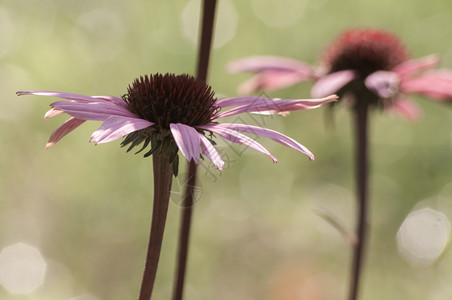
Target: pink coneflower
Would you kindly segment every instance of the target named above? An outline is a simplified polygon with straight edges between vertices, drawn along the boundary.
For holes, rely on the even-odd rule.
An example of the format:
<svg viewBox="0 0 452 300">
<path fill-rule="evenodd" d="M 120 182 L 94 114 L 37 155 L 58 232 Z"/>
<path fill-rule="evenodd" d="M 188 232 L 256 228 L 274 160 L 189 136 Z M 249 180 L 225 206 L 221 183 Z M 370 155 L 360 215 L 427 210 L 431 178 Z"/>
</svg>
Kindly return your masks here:
<svg viewBox="0 0 452 300">
<path fill-rule="evenodd" d="M 190 167 L 197 164 L 202 156 L 207 157 L 220 171 L 223 167 L 224 163 L 212 140 L 214 133 L 232 142 L 245 145 L 267 155 L 276 163 L 277 160 L 265 147 L 241 132 L 249 133 L 265 137 L 301 152 L 313 160 L 314 156 L 308 149 L 294 140 L 276 131 L 256 126 L 232 123 L 218 123 L 217 119 L 243 113 L 258 112 L 276 113 L 287 111 L 315 108 L 337 99 L 334 95 L 320 99 L 300 99 L 294 100 L 257 97 L 247 97 L 216 99 L 212 90 L 203 80 L 187 75 L 157 74 L 138 78 L 128 88 L 128 92 L 123 97 L 103 96 L 87 96 L 61 92 L 41 91 L 17 92 L 18 95 L 38 95 L 58 97 L 69 101 L 56 101 L 51 104 L 51 109 L 46 113 L 45 119 L 64 113 L 71 117 L 53 132 L 47 144 L 50 147 L 87 120 L 102 121 L 102 125 L 92 135 L 90 140 L 97 144 L 109 142 L 124 137 L 121 146 L 129 146 L 128 151 L 141 144 L 141 148 L 137 153 L 143 151 L 150 144 L 150 149 L 144 156 L 153 156 L 154 181 L 154 197 L 151 230 L 145 267 L 139 299 L 146 300 L 151 299 L 161 249 L 173 174 L 177 177 L 178 161 L 178 150 L 190 163 Z M 177 285 L 175 299 L 181 299 L 183 283 Z M 182 244 L 183 248 L 189 245 L 187 241 Z M 184 275 L 180 270 L 178 276 Z"/>
<path fill-rule="evenodd" d="M 357 300 L 361 277 L 368 222 L 368 120 L 370 108 L 377 107 L 394 110 L 410 119 L 417 119 L 420 114 L 419 108 L 407 98 L 411 94 L 419 94 L 437 100 L 452 100 L 452 72 L 448 70 L 433 70 L 439 60 L 435 54 L 417 59 L 410 59 L 407 51 L 399 39 L 392 34 L 384 31 L 372 29 L 354 29 L 345 32 L 327 46 L 320 56 L 320 65 L 314 66 L 288 58 L 263 56 L 246 58 L 230 63 L 227 68 L 232 72 L 253 72 L 257 74 L 238 88 L 241 93 L 249 93 L 259 90 L 269 91 L 289 86 L 299 82 L 310 80 L 315 82 L 311 90 L 312 97 L 320 97 L 335 92 L 343 99 L 348 100 L 355 118 L 355 123 L 357 202 L 356 241 L 353 245 L 353 252 L 349 299 Z"/>
<path fill-rule="evenodd" d="M 351 96 L 360 89 L 360 93 L 367 93 L 366 100 L 381 107 L 392 109 L 408 118 L 413 119 L 417 118 L 420 112 L 418 107 L 407 98 L 409 94 L 419 94 L 437 100 L 445 100 L 452 99 L 452 72 L 448 70 L 432 70 L 439 63 L 438 55 L 431 55 L 417 59 L 410 59 L 407 51 L 399 39 L 390 33 L 384 31 L 372 29 L 353 29 L 343 33 L 327 47 L 320 56 L 320 64 L 316 66 L 292 59 L 273 56 L 258 56 L 241 59 L 228 64 L 227 69 L 231 72 L 252 72 L 257 74 L 239 87 L 239 93 L 248 94 L 258 90 L 270 91 L 286 87 L 304 81 L 311 80 L 315 82 L 311 91 L 312 97 L 322 97 L 331 93 L 336 93 L 340 96 Z M 351 99 L 356 102 L 363 99 Z"/>
<path fill-rule="evenodd" d="M 148 156 L 155 152 L 164 150 L 169 153 L 170 163 L 176 162 L 178 149 L 186 159 L 198 163 L 201 154 L 211 160 L 220 171 L 225 163 L 211 141 L 212 134 L 216 134 L 232 142 L 245 145 L 267 155 L 276 163 L 277 159 L 264 147 L 256 141 L 240 132 L 250 133 L 266 137 L 274 141 L 301 152 L 313 160 L 314 156 L 308 149 L 294 140 L 278 132 L 268 129 L 250 125 L 230 123 L 217 123 L 219 118 L 245 113 L 266 111 L 271 113 L 314 108 L 335 100 L 337 96 L 331 96 L 320 99 L 300 99 L 294 100 L 257 97 L 246 97 L 215 99 L 213 90 L 202 81 L 188 75 L 157 74 L 138 78 L 128 88 L 128 93 L 121 98 L 110 96 L 87 96 L 69 93 L 46 91 L 18 91 L 17 95 L 37 95 L 57 97 L 71 101 L 56 101 L 51 104 L 51 108 L 44 117 L 49 118 L 65 112 L 71 117 L 53 132 L 47 144 L 50 147 L 87 120 L 103 121 L 102 125 L 92 135 L 90 140 L 96 144 L 107 143 L 125 136 L 121 146 L 130 145 L 128 151 L 134 147 L 143 144 L 139 152 L 143 150 L 150 144 L 150 149 L 144 156 Z"/>
</svg>

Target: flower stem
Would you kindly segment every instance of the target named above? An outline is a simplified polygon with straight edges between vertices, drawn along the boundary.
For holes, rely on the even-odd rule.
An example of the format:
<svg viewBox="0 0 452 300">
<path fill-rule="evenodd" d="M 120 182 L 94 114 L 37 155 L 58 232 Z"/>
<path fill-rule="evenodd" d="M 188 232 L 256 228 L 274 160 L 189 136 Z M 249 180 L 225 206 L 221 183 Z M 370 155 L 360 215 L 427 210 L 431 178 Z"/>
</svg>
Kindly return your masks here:
<svg viewBox="0 0 452 300">
<path fill-rule="evenodd" d="M 214 21 L 216 4 L 216 0 L 203 0 L 203 15 L 201 33 L 201 38 L 200 45 L 198 53 L 198 57 L 197 72 L 196 77 L 206 82 L 207 78 L 209 60 L 214 26 Z"/>
<path fill-rule="evenodd" d="M 182 204 L 181 219 L 179 238 L 178 261 L 175 286 L 174 287 L 173 300 L 178 300 L 182 299 L 186 271 L 190 231 L 194 200 L 194 188 L 196 184 L 196 179 L 197 165 L 192 160 L 189 164 L 189 171 L 186 182 L 186 188 Z"/>
<path fill-rule="evenodd" d="M 151 299 L 152 292 L 155 280 L 159 259 L 167 213 L 168 208 L 173 172 L 172 163 L 169 163 L 169 158 L 166 154 L 154 153 L 153 158 L 154 184 L 154 198 L 152 219 L 148 249 L 144 272 L 139 298 L 139 300 L 147 300 Z"/>
<path fill-rule="evenodd" d="M 358 292 L 360 284 L 362 269 L 365 244 L 367 238 L 368 216 L 368 147 L 368 103 L 365 101 L 361 101 L 355 106 L 356 148 L 356 153 L 357 161 L 356 166 L 358 205 L 358 210 L 356 226 L 357 242 L 354 246 L 353 252 L 352 273 L 349 299 L 354 300 L 358 299 Z"/>
<path fill-rule="evenodd" d="M 186 182 L 186 188 L 182 204 L 181 221 L 179 240 L 178 256 L 177 261 L 176 281 L 174 285 L 173 300 L 181 300 L 183 296 L 183 289 L 185 280 L 188 252 L 192 212 L 194 203 L 193 199 L 195 191 L 197 166 L 192 160 L 189 164 L 189 171 Z M 206 82 L 207 78 L 210 53 L 212 41 L 216 3 L 216 0 L 203 0 L 203 11 L 200 46 L 198 53 L 198 60 L 196 77 Z"/>
</svg>

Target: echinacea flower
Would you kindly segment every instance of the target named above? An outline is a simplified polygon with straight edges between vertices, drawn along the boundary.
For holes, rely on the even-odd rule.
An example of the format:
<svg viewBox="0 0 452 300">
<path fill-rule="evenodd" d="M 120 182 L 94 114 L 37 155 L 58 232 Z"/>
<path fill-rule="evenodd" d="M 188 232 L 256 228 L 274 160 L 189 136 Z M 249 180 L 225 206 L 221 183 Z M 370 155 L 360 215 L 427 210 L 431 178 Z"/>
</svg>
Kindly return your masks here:
<svg viewBox="0 0 452 300">
<path fill-rule="evenodd" d="M 398 38 L 389 32 L 373 29 L 355 29 L 346 31 L 328 45 L 320 56 L 320 64 L 315 66 L 292 59 L 272 56 L 249 57 L 230 63 L 227 67 L 230 72 L 252 72 L 257 74 L 239 87 L 239 93 L 251 93 L 257 90 L 269 91 L 290 86 L 299 82 L 311 80 L 315 82 L 310 92 L 313 97 L 320 97 L 332 93 L 336 93 L 350 104 L 355 117 L 356 175 L 357 196 L 356 237 L 353 247 L 349 300 L 358 299 L 368 229 L 368 154 L 369 144 L 368 140 L 369 108 L 378 107 L 392 110 L 410 119 L 418 119 L 421 110 L 408 97 L 413 94 L 419 94 L 439 101 L 452 100 L 452 70 L 434 70 L 440 60 L 435 54 L 417 59 L 410 59 L 408 52 Z"/>
<path fill-rule="evenodd" d="M 46 91 L 19 91 L 16 95 L 36 95 L 58 97 L 69 101 L 60 100 L 52 103 L 51 108 L 46 114 L 45 119 L 64 113 L 71 117 L 53 132 L 47 144 L 50 147 L 87 120 L 102 121 L 102 125 L 92 135 L 90 140 L 96 144 L 107 143 L 125 136 L 121 146 L 130 145 L 129 150 L 143 143 L 140 152 L 150 144 L 151 148 L 144 156 L 148 156 L 157 151 L 168 151 L 171 163 L 176 160 L 178 149 L 187 160 L 197 163 L 202 155 L 208 158 L 220 171 L 225 163 L 211 141 L 212 134 L 216 134 L 232 142 L 245 145 L 267 155 L 276 163 L 277 159 L 262 145 L 241 132 L 259 135 L 301 152 L 313 160 L 314 156 L 307 148 L 289 137 L 273 130 L 250 125 L 230 123 L 217 123 L 219 118 L 245 113 L 266 111 L 270 113 L 315 108 L 337 99 L 335 95 L 317 99 L 299 99 L 295 100 L 283 99 L 247 97 L 216 99 L 211 87 L 189 75 L 157 74 L 138 78 L 128 88 L 128 93 L 121 98 L 110 96 L 87 96 L 69 93 Z"/>
<path fill-rule="evenodd" d="M 231 72 L 249 72 L 256 73 L 252 78 L 242 84 L 239 88 L 239 94 L 249 94 L 257 90 L 270 91 L 290 86 L 299 82 L 310 80 L 315 82 L 311 91 L 312 97 L 322 97 L 331 93 L 337 93 L 341 98 L 350 99 L 352 95 L 353 101 L 368 101 L 374 105 L 394 110 L 408 118 L 415 119 L 419 116 L 419 108 L 407 96 L 411 94 L 419 94 L 437 100 L 452 100 L 452 71 L 432 69 L 440 63 L 437 55 L 431 55 L 416 59 L 410 59 L 407 51 L 399 39 L 389 32 L 373 29 L 355 29 L 346 31 L 329 45 L 320 56 L 320 64 L 316 66 L 292 59 L 273 56 L 258 56 L 241 59 L 228 64 L 227 69 Z M 357 99 L 357 94 L 366 94 Z"/>
</svg>

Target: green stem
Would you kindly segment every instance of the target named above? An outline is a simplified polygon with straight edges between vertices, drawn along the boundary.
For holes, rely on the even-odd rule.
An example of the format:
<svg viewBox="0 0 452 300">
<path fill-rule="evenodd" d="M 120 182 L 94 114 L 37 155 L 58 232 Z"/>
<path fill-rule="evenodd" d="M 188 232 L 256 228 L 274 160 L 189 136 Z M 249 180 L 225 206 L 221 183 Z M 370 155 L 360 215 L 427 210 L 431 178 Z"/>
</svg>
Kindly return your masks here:
<svg viewBox="0 0 452 300">
<path fill-rule="evenodd" d="M 148 249 L 144 272 L 139 298 L 139 300 L 147 300 L 151 299 L 154 284 L 159 260 L 168 208 L 172 179 L 172 166 L 167 155 L 158 153 L 153 153 L 153 160 L 154 182 L 154 198 L 152 219 Z"/>
</svg>

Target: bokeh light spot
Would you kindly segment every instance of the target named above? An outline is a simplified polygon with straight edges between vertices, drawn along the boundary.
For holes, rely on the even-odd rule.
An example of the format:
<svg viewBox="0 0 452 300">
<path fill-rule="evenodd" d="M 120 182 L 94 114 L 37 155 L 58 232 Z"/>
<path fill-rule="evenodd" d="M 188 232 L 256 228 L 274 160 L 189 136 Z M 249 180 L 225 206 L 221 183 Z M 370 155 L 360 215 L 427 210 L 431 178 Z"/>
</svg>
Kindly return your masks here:
<svg viewBox="0 0 452 300">
<path fill-rule="evenodd" d="M 235 36 L 238 22 L 238 14 L 233 4 L 228 0 L 223 0 L 218 3 L 217 13 L 215 23 L 215 31 L 213 44 L 213 48 L 219 48 L 223 46 Z M 182 13 L 181 20 L 183 33 L 195 46 L 198 42 L 198 34 L 201 0 L 192 0 L 187 3 Z"/>
<path fill-rule="evenodd" d="M 19 294 L 25 294 L 30 293 L 43 284 L 47 266 L 39 250 L 34 247 L 24 243 L 17 243 L 4 248 L 0 254 L 0 284 L 6 288 L 9 292 Z"/>
<path fill-rule="evenodd" d="M 278 28 L 287 27 L 292 25 L 298 21 L 303 17 L 306 5 L 305 0 L 281 0 L 277 2 L 270 2 L 259 0 L 252 0 L 253 11 L 257 17 L 267 25 L 273 27 L 280 27 Z"/>
<path fill-rule="evenodd" d="M 441 254 L 449 241 L 450 235 L 450 223 L 446 216 L 442 213 L 429 208 L 424 208 L 413 212 L 408 215 L 402 224 L 397 234 L 397 240 L 399 252 L 407 261 L 413 265 L 420 266 L 427 266 L 434 262 Z"/>
<path fill-rule="evenodd" d="M 92 61 L 101 62 L 106 62 L 113 59 L 122 51 L 126 30 L 122 21 L 117 15 L 105 10 L 95 10 L 80 16 L 77 21 L 77 25 L 73 31 L 73 44 L 75 49 L 81 54 L 82 58 Z"/>
<path fill-rule="evenodd" d="M 11 48 L 15 34 L 15 28 L 8 11 L 1 7 L 0 8 L 0 42 L 1 40 L 0 47 L 0 57 L 1 57 L 8 53 Z"/>
</svg>

